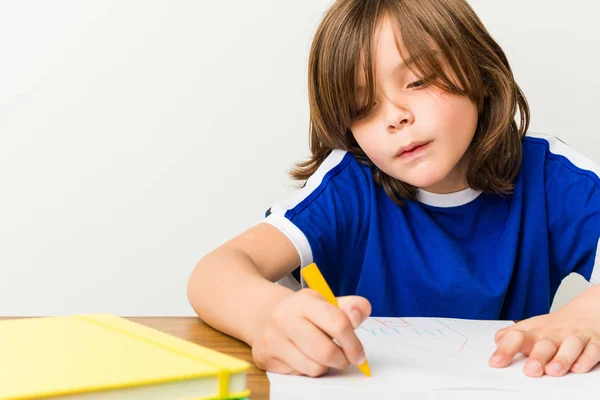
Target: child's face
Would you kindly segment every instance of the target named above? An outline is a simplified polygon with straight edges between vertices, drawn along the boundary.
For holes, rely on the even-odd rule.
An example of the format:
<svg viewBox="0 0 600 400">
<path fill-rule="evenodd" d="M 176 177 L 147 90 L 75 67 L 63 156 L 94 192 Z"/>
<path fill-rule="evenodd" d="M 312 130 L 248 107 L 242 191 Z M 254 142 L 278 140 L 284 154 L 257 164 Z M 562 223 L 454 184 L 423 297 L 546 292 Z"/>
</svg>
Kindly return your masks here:
<svg viewBox="0 0 600 400">
<path fill-rule="evenodd" d="M 392 26 L 387 19 L 382 22 L 373 47 L 374 53 L 376 84 L 375 106 L 365 118 L 353 120 L 350 128 L 357 142 L 372 162 L 385 173 L 399 180 L 435 193 L 447 193 L 457 191 L 467 187 L 465 176 L 468 159 L 466 152 L 472 140 L 477 127 L 478 115 L 476 105 L 467 97 L 447 93 L 432 85 L 421 88 L 416 87 L 413 83 L 425 77 L 418 77 L 407 68 L 396 68 L 403 60 L 396 46 Z M 401 154 L 403 147 L 426 143 L 423 147 Z M 361 75 L 358 79 L 358 86 L 365 86 L 365 78 Z M 362 98 L 360 92 L 356 96 Z"/>
</svg>

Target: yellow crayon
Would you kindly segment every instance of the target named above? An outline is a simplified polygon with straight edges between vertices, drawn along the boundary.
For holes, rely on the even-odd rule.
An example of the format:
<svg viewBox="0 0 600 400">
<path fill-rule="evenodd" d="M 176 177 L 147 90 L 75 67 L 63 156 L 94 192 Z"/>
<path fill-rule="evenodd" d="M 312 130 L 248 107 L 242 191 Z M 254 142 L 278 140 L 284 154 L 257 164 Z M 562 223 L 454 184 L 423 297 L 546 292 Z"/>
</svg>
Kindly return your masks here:
<svg viewBox="0 0 600 400">
<path fill-rule="evenodd" d="M 309 287 L 322 295 L 328 302 L 337 307 L 339 307 L 337 300 L 323 276 L 315 263 L 314 262 L 301 270 L 301 273 Z M 365 358 L 365 362 L 357 367 L 368 377 L 371 377 L 370 369 L 368 363 Z"/>
</svg>

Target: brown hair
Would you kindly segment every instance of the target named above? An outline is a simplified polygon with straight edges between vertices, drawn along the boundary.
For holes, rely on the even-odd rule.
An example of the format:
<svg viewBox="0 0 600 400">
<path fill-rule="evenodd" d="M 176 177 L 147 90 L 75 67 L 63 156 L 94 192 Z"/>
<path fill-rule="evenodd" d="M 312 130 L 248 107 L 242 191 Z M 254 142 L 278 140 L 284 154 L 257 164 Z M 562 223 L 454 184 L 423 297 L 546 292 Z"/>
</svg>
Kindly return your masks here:
<svg viewBox="0 0 600 400">
<path fill-rule="evenodd" d="M 525 96 L 515 81 L 509 64 L 503 51 L 487 31 L 478 17 L 465 0 L 337 0 L 325 14 L 315 34 L 310 51 L 308 71 L 308 89 L 310 108 L 310 147 L 312 155 L 309 160 L 297 163 L 290 175 L 295 179 L 306 180 L 313 174 L 333 149 L 344 149 L 354 154 L 358 161 L 371 167 L 375 180 L 397 204 L 403 204 L 402 199 L 415 199 L 415 187 L 385 174 L 372 163 L 356 142 L 349 128 L 352 119 L 370 110 L 374 104 L 374 75 L 372 63 L 371 47 L 376 28 L 385 15 L 396 24 L 408 52 L 414 59 L 414 63 L 409 65 L 410 70 L 421 76 L 436 76 L 433 84 L 450 93 L 468 96 L 478 108 L 478 124 L 470 149 L 472 154 L 467 171 L 467 182 L 471 188 L 489 193 L 510 194 L 521 163 L 521 141 L 529 126 L 529 109 Z M 362 68 L 366 78 L 366 104 L 357 105 L 354 98 L 357 68 Z M 518 128 L 514 118 L 518 105 L 521 120 Z M 358 65 L 362 54 L 364 62 Z M 432 41 L 437 50 L 431 48 Z"/>
</svg>

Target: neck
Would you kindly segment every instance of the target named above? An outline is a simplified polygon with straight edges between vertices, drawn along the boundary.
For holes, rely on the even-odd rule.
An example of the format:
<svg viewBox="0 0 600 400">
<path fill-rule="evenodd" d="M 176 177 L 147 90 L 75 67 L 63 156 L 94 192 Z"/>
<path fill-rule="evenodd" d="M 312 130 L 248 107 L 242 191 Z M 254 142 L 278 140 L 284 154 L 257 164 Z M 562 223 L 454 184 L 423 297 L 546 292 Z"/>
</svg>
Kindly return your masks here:
<svg viewBox="0 0 600 400">
<path fill-rule="evenodd" d="M 469 154 L 466 152 L 449 174 L 441 181 L 433 185 L 421 188 L 428 192 L 438 194 L 446 194 L 458 192 L 469 188 L 466 178 L 466 173 L 470 158 Z"/>
</svg>

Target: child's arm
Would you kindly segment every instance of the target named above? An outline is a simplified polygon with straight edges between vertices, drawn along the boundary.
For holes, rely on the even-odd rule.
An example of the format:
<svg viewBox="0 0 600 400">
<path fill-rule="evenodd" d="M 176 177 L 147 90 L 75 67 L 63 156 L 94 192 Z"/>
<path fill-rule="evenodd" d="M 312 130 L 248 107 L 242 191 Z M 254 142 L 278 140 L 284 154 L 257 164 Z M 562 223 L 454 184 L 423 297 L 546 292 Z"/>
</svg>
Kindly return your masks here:
<svg viewBox="0 0 600 400">
<path fill-rule="evenodd" d="M 261 223 L 221 246 L 200 260 L 191 275 L 188 286 L 188 297 L 192 306 L 203 321 L 224 332 L 246 342 L 253 347 L 253 357 L 260 368 L 283 373 L 298 373 L 313 376 L 322 375 L 329 368 L 346 368 L 350 363 L 361 364 L 365 353 L 353 330 L 370 314 L 370 306 L 366 299 L 352 296 L 340 299 L 340 309 L 334 307 L 314 291 L 307 289 L 296 292 L 274 283 L 294 270 L 300 263 L 298 252 L 284 234 L 269 224 Z M 333 337 L 337 340 L 341 348 L 332 341 Z"/>
<path fill-rule="evenodd" d="M 496 334 L 497 349 L 490 361 L 491 366 L 504 367 L 510 364 L 516 354 L 522 353 L 529 358 L 524 365 L 525 374 L 531 376 L 551 375 L 560 376 L 570 371 L 578 373 L 589 372 L 600 360 L 600 254 L 598 245 L 600 238 L 600 167 L 563 142 L 552 136 L 533 134 L 531 140 L 546 147 L 546 157 L 543 161 L 544 171 L 542 175 L 545 189 L 545 204 L 541 204 L 547 211 L 550 270 L 550 282 L 560 282 L 571 273 L 577 273 L 596 285 L 581 294 L 559 310 L 549 314 L 526 319 Z M 532 290 L 547 290 L 550 288 L 536 287 L 536 278 L 532 276 Z M 540 201 L 532 195 L 531 200 Z"/>
<path fill-rule="evenodd" d="M 222 245 L 199 261 L 191 275 L 188 286 L 188 298 L 192 306 L 203 321 L 218 329 L 251 345 L 256 331 L 259 330 L 260 318 L 256 318 L 261 310 L 271 309 L 285 297 L 294 293 L 290 289 L 272 283 L 286 275 L 299 265 L 299 256 L 292 244 L 275 228 L 270 225 L 261 223 Z"/>
</svg>

